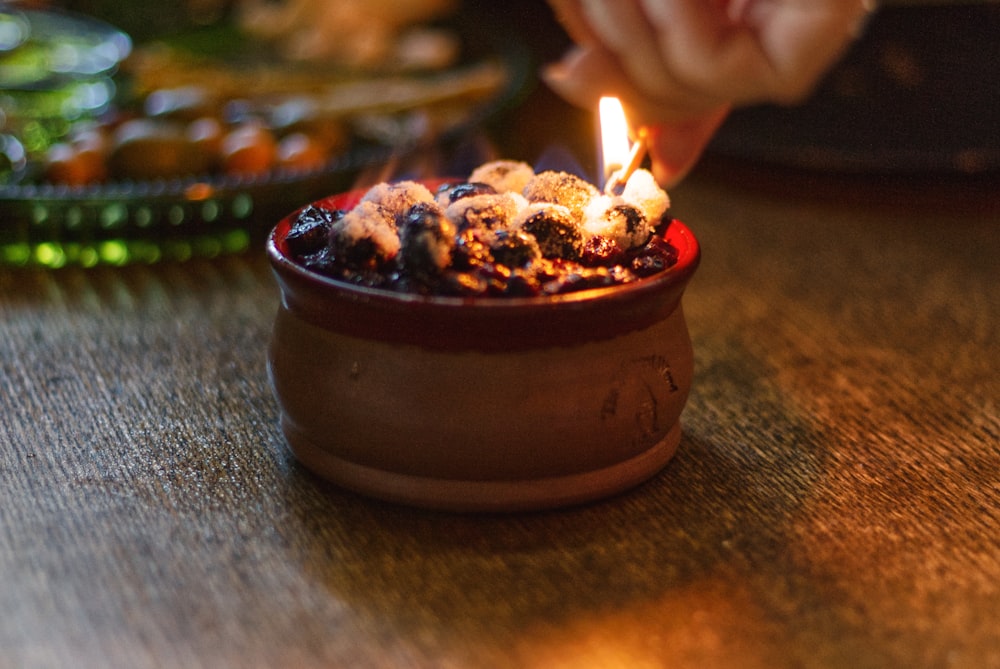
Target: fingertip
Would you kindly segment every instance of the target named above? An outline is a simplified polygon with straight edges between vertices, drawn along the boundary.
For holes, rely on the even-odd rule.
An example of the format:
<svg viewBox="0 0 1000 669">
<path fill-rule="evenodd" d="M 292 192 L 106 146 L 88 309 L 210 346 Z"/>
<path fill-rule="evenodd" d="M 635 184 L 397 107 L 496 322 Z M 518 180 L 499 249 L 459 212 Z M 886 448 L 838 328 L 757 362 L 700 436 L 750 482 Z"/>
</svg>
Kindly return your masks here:
<svg viewBox="0 0 1000 669">
<path fill-rule="evenodd" d="M 571 73 L 576 69 L 578 63 L 582 56 L 580 47 L 573 47 L 563 55 L 562 59 L 543 65 L 538 74 L 542 80 L 553 87 L 564 86 L 571 77 Z"/>
<path fill-rule="evenodd" d="M 594 104 L 601 94 L 602 86 L 601 82 L 606 78 L 601 73 L 597 55 L 592 49 L 585 47 L 574 47 L 567 52 L 561 60 L 544 66 L 540 71 L 540 78 L 558 94 L 574 104 L 588 108 Z"/>
<path fill-rule="evenodd" d="M 579 44 L 591 44 L 599 41 L 593 30 L 586 20 L 579 0 L 547 0 L 558 22 L 573 41 Z"/>
<path fill-rule="evenodd" d="M 729 106 L 724 106 L 696 118 L 674 123 L 662 123 L 649 127 L 648 143 L 651 161 L 651 171 L 658 183 L 667 188 L 674 186 L 682 180 L 699 160 L 708 144 L 728 115 L 730 110 Z"/>
</svg>

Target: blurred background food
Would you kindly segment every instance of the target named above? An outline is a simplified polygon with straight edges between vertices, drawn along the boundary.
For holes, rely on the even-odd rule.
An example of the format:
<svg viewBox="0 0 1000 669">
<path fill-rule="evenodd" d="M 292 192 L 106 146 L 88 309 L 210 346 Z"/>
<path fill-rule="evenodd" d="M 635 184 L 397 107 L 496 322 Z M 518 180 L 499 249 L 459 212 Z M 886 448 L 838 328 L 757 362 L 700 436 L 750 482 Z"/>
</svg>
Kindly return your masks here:
<svg viewBox="0 0 1000 669">
<path fill-rule="evenodd" d="M 347 149 L 354 138 L 395 146 L 431 139 L 464 122 L 478 105 L 497 95 L 509 81 L 505 65 L 484 49 L 475 54 L 464 46 L 455 27 L 428 23 L 451 16 L 456 8 L 451 0 L 360 1 L 316 2 L 311 0 L 216 2 L 201 0 L 184 3 L 185 11 L 162 13 L 119 3 L 69 2 L 42 8 L 34 4 L 8 7 L 2 14 L 5 40 L 0 62 L 5 112 L 4 133 L 21 144 L 28 159 L 28 169 L 10 159 L 5 179 L 79 186 L 111 180 L 142 180 L 218 173 L 260 175 L 276 168 L 315 169 Z"/>
<path fill-rule="evenodd" d="M 440 169 L 442 157 L 513 104 L 523 87 L 527 65 L 519 45 L 488 29 L 462 30 L 460 4 L 449 0 L 287 2 L 190 0 L 150 4 L 69 0 L 0 4 L 0 206 L 5 222 L 0 228 L 0 263 L 57 265 L 72 263 L 152 261 L 243 250 L 295 206 L 404 167 L 405 161 L 417 155 L 424 171 Z"/>
</svg>

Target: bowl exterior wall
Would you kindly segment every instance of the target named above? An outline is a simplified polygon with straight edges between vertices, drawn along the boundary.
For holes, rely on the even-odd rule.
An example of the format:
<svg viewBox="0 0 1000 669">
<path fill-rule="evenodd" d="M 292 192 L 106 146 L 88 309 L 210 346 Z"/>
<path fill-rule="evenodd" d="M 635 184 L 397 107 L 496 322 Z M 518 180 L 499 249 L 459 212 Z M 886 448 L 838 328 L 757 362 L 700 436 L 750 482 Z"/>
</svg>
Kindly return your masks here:
<svg viewBox="0 0 1000 669">
<path fill-rule="evenodd" d="M 282 426 L 290 446 L 304 463 L 341 485 L 363 493 L 424 506 L 467 510 L 553 507 L 618 492 L 655 474 L 671 456 L 679 438 L 678 421 L 690 389 L 693 371 L 693 349 L 680 305 L 666 319 L 619 337 L 569 346 L 500 352 L 444 351 L 357 338 L 311 324 L 283 305 L 278 312 L 269 353 L 269 373 L 282 410 Z"/>
</svg>

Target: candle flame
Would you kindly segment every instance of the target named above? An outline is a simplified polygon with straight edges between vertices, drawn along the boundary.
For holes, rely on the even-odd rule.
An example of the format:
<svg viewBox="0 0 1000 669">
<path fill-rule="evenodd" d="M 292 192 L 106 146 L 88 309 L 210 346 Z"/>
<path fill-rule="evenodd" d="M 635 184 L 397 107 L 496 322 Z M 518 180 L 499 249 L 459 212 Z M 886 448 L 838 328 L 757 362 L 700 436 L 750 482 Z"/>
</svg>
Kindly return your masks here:
<svg viewBox="0 0 1000 669">
<path fill-rule="evenodd" d="M 601 97 L 599 104 L 599 110 L 601 145 L 601 178 L 606 181 L 616 172 L 620 170 L 628 163 L 630 151 L 628 123 L 620 99 L 613 97 Z"/>
</svg>

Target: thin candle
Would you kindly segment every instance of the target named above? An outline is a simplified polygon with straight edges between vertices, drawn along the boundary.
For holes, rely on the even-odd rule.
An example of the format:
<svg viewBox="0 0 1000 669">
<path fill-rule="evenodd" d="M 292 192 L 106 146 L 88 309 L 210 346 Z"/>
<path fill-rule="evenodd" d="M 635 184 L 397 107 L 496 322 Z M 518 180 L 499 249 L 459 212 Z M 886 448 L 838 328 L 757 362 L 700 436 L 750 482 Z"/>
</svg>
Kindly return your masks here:
<svg viewBox="0 0 1000 669">
<path fill-rule="evenodd" d="M 629 147 L 629 126 L 620 100 L 613 97 L 605 97 L 600 100 L 599 107 L 601 150 L 600 154 L 601 160 L 599 175 L 604 192 L 612 194 L 620 194 L 632 173 L 640 167 L 645 158 L 647 149 L 646 144 L 647 132 L 645 128 L 640 128 L 636 134 L 636 141 Z"/>
<path fill-rule="evenodd" d="M 599 174 L 600 186 L 604 185 L 612 176 L 616 172 L 620 170 L 629 162 L 630 150 L 628 138 L 628 126 L 623 107 L 619 99 L 614 97 L 603 97 L 599 103 L 600 139 L 601 144 Z"/>
</svg>

